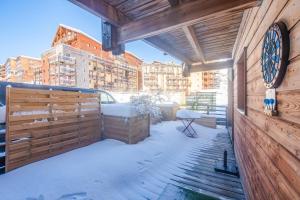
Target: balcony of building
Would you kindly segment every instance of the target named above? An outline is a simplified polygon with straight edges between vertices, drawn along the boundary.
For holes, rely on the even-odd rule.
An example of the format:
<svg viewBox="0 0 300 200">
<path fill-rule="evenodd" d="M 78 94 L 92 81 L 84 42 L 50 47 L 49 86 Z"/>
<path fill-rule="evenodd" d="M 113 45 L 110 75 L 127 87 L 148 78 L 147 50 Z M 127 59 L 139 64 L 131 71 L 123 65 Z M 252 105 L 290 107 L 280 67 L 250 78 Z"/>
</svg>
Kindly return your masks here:
<svg viewBox="0 0 300 200">
<path fill-rule="evenodd" d="M 50 57 L 49 58 L 49 64 L 60 64 L 75 65 L 76 63 L 76 58 L 74 57 L 72 57 L 64 55 L 54 55 Z"/>
</svg>

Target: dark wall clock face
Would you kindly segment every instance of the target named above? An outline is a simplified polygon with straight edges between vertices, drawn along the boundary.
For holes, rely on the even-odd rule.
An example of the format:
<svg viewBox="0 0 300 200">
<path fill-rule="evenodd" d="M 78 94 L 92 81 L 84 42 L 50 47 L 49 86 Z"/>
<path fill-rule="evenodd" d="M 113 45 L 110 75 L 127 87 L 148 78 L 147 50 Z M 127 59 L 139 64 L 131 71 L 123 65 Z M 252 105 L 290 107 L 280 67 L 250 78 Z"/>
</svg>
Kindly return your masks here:
<svg viewBox="0 0 300 200">
<path fill-rule="evenodd" d="M 289 51 L 289 35 L 286 27 L 283 22 L 275 23 L 269 28 L 264 37 L 261 60 L 263 77 L 265 84 L 266 88 L 274 88 L 278 87 L 281 83 L 285 74 L 288 63 Z"/>
</svg>

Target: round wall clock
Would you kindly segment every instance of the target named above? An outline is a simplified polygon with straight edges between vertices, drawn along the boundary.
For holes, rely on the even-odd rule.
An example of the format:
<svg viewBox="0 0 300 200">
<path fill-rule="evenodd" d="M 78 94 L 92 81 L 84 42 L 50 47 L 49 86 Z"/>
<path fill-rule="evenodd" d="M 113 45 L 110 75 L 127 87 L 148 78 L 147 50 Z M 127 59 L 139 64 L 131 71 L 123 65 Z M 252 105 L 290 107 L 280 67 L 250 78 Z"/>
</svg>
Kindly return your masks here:
<svg viewBox="0 0 300 200">
<path fill-rule="evenodd" d="M 261 59 L 263 77 L 265 84 L 266 88 L 277 88 L 281 83 L 285 74 L 287 68 L 289 55 L 289 34 L 285 24 L 281 21 L 270 26 L 268 30 L 265 34 L 263 43 Z"/>
</svg>

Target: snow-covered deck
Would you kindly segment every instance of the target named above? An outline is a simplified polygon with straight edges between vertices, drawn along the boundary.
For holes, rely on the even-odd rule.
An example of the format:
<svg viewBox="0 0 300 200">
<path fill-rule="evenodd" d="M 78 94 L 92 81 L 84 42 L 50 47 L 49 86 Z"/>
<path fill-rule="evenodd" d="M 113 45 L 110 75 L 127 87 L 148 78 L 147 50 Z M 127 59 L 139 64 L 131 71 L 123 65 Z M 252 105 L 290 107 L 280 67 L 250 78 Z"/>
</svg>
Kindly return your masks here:
<svg viewBox="0 0 300 200">
<path fill-rule="evenodd" d="M 151 136 L 142 142 L 135 145 L 129 145 L 113 140 L 105 140 L 86 147 L 31 164 L 0 176 L 0 189 L 1 199 L 10 200 L 66 200 L 70 199 L 83 200 L 114 199 L 158 199 L 166 187 L 171 184 L 190 189 L 213 196 L 226 199 L 244 199 L 243 191 L 239 179 L 229 176 L 214 173 L 214 161 L 221 158 L 224 149 L 228 150 L 230 159 L 234 160 L 226 129 L 215 129 L 207 128 L 197 125 L 193 125 L 198 132 L 199 138 L 188 138 L 178 130 L 182 123 L 178 121 L 160 123 L 151 127 Z"/>
</svg>

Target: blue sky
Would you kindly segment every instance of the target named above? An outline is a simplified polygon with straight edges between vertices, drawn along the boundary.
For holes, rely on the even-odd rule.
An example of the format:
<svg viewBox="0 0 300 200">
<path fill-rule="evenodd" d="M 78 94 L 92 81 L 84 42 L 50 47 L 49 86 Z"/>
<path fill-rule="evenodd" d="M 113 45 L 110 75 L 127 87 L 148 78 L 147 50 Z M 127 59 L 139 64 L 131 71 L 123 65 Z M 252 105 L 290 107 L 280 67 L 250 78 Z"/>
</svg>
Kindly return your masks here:
<svg viewBox="0 0 300 200">
<path fill-rule="evenodd" d="M 13 56 L 24 55 L 36 57 L 40 57 L 42 52 L 50 48 L 51 43 L 57 28 L 59 24 L 64 24 L 81 30 L 101 41 L 101 20 L 97 17 L 71 3 L 66 0 L 1 0 L 0 3 L 0 56 L 0 63 L 4 63 L 7 58 Z M 147 62 L 150 62 L 154 60 L 164 61 L 174 61 L 179 63 L 179 61 L 150 46 L 142 41 L 137 41 L 126 44 L 126 50 L 130 51 Z"/>
</svg>

